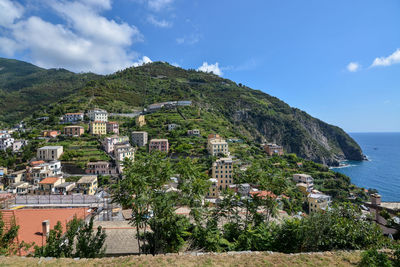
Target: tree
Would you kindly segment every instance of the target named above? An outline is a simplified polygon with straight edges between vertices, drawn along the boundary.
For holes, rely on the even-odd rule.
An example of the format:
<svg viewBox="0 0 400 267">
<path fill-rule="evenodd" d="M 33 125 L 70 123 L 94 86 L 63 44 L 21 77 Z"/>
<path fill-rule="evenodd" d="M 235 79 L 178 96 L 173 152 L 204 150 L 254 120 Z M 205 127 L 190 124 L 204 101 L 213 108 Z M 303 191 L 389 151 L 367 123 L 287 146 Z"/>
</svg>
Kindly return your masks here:
<svg viewBox="0 0 400 267">
<path fill-rule="evenodd" d="M 5 223 L 3 220 L 3 215 L 0 211 L 0 255 L 9 255 L 16 254 L 18 250 L 24 246 L 24 244 L 19 245 L 16 243 L 16 239 L 18 235 L 19 226 L 16 225 L 14 220 L 10 222 L 10 226 L 6 227 Z"/>
<path fill-rule="evenodd" d="M 54 228 L 50 230 L 48 237 L 46 239 L 46 244 L 43 246 L 35 246 L 35 251 L 34 253 L 35 257 L 54 257 L 58 258 L 62 257 L 73 258 L 71 257 L 90 258 L 101 257 L 104 253 L 104 249 L 103 247 L 106 235 L 103 229 L 99 226 L 96 234 L 94 234 L 93 225 L 93 218 L 92 216 L 88 224 L 81 219 L 77 219 L 75 216 L 74 219 L 67 223 L 65 235 L 61 224 L 62 223 L 58 221 Z"/>
</svg>

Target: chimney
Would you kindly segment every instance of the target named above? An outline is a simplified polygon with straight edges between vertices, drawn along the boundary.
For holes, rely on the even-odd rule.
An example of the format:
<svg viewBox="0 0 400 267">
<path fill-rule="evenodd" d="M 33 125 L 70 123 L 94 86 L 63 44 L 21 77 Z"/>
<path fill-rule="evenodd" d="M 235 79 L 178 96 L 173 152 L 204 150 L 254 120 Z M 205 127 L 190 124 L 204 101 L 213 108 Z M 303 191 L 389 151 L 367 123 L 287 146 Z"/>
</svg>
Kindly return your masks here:
<svg viewBox="0 0 400 267">
<path fill-rule="evenodd" d="M 48 236 L 50 229 L 50 224 L 49 220 L 46 220 L 42 222 L 42 232 L 43 236 Z"/>
<path fill-rule="evenodd" d="M 371 194 L 371 204 L 373 205 L 380 206 L 381 204 L 381 196 L 379 194 L 375 193 L 373 194 Z"/>
</svg>

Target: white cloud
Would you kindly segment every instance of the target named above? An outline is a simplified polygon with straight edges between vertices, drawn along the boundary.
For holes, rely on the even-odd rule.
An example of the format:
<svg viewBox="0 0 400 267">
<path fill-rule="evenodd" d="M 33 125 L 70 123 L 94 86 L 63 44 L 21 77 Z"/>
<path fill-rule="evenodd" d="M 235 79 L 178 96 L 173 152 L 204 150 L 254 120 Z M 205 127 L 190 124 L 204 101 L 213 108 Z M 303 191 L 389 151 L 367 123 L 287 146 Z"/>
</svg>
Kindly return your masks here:
<svg viewBox="0 0 400 267">
<path fill-rule="evenodd" d="M 347 70 L 351 72 L 355 72 L 359 70 L 361 66 L 359 63 L 355 62 L 350 62 L 347 66 Z"/>
<path fill-rule="evenodd" d="M 192 35 L 176 38 L 176 42 L 179 44 L 186 44 L 191 45 L 195 44 L 199 42 L 201 38 L 201 35 L 199 34 L 190 34 Z"/>
<path fill-rule="evenodd" d="M 382 66 L 389 66 L 391 65 L 400 63 L 400 49 L 397 49 L 396 51 L 387 57 L 381 57 L 375 58 L 375 59 L 372 64 L 371 67 Z"/>
<path fill-rule="evenodd" d="M 171 63 L 172 66 L 177 67 L 182 67 L 176 62 Z"/>
<path fill-rule="evenodd" d="M 18 49 L 18 44 L 13 40 L 8 38 L 2 37 L 0 37 L 0 52 L 4 54 L 9 57 L 13 56 L 14 54 Z"/>
<path fill-rule="evenodd" d="M 147 21 L 153 25 L 157 27 L 163 28 L 167 28 L 172 26 L 172 23 L 168 21 L 164 20 L 159 20 L 152 15 L 150 15 L 147 17 Z"/>
<path fill-rule="evenodd" d="M 147 0 L 148 7 L 153 10 L 158 12 L 165 8 L 169 7 L 174 1 L 175 0 Z"/>
<path fill-rule="evenodd" d="M 143 36 L 135 26 L 109 19 L 99 14 L 104 10 L 111 9 L 111 0 L 91 0 L 59 1 L 49 0 L 45 2 L 65 21 L 61 24 L 54 24 L 35 16 L 24 18 L 7 27 L 8 35 L 0 40 L 0 44 L 9 44 L 8 50 L 0 49 L 5 55 L 12 56 L 16 49 L 21 49 L 25 54 L 29 55 L 34 64 L 47 68 L 62 67 L 73 71 L 80 72 L 111 73 L 132 66 L 137 54 L 131 50 L 131 44 L 143 40 Z"/>
<path fill-rule="evenodd" d="M 17 19 L 21 18 L 22 14 L 23 16 L 24 11 L 23 7 L 16 2 L 14 0 L 13 2 L 8 0 L 0 0 L 0 26 L 7 27 L 11 26 L 14 22 Z"/>
<path fill-rule="evenodd" d="M 217 62 L 214 64 L 208 64 L 207 62 L 203 62 L 203 65 L 196 70 L 204 72 L 213 73 L 219 76 L 222 76 L 223 74 L 220 68 L 219 67 L 219 63 Z"/>
<path fill-rule="evenodd" d="M 141 66 L 145 64 L 152 63 L 152 61 L 149 57 L 145 56 L 144 56 L 136 62 L 133 63 L 133 66 L 136 67 Z"/>
</svg>

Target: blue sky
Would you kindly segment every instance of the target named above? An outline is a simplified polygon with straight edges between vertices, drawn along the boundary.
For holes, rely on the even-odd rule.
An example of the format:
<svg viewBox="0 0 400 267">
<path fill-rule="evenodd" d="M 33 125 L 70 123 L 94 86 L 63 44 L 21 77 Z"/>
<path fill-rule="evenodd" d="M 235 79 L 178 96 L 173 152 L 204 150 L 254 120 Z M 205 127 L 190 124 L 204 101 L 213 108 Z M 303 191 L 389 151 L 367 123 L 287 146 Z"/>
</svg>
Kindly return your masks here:
<svg viewBox="0 0 400 267">
<path fill-rule="evenodd" d="M 281 1 L 254 0 L 250 1 L 228 0 L 77 0 L 67 1 L 45 0 L 0 0 L 0 56 L 24 60 L 46 68 L 63 67 L 76 72 L 89 71 L 100 73 L 111 73 L 117 70 L 151 61 L 165 61 L 182 67 L 209 71 L 280 98 L 289 104 L 327 122 L 341 127 L 348 132 L 383 131 L 400 131 L 400 0 L 334 0 L 289 0 Z"/>
</svg>

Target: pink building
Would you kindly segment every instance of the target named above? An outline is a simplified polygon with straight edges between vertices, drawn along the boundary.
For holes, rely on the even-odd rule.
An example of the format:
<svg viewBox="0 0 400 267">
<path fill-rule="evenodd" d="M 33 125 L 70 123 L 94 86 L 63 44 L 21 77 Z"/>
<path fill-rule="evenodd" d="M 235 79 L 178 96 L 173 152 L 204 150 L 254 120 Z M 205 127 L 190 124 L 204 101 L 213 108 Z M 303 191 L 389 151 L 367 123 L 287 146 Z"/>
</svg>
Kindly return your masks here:
<svg viewBox="0 0 400 267">
<path fill-rule="evenodd" d="M 107 133 L 110 133 L 119 134 L 119 124 L 116 122 L 107 122 L 106 127 Z"/>
<path fill-rule="evenodd" d="M 149 144 L 149 151 L 152 152 L 150 151 L 158 150 L 162 152 L 167 152 L 167 154 L 169 150 L 169 146 L 168 139 L 151 139 L 150 143 Z"/>
<path fill-rule="evenodd" d="M 106 152 L 107 153 L 112 153 L 114 150 L 114 146 L 117 144 L 121 143 L 125 143 L 129 142 L 129 138 L 126 136 L 112 136 L 110 137 L 106 137 L 103 141 L 103 145 Z"/>
</svg>

